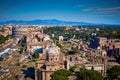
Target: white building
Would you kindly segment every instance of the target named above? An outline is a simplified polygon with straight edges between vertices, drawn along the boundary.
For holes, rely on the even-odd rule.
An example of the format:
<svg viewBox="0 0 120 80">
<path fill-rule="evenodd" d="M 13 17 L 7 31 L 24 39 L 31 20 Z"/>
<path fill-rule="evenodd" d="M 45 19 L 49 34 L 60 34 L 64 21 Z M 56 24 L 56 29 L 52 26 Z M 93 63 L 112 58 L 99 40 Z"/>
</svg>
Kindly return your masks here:
<svg viewBox="0 0 120 80">
<path fill-rule="evenodd" d="M 91 70 L 92 68 L 97 71 L 102 72 L 100 73 L 104 72 L 105 68 L 104 70 L 104 64 L 86 64 L 84 65 L 85 69 Z"/>
<path fill-rule="evenodd" d="M 63 36 L 59 36 L 59 41 L 62 41 L 64 39 Z"/>
</svg>

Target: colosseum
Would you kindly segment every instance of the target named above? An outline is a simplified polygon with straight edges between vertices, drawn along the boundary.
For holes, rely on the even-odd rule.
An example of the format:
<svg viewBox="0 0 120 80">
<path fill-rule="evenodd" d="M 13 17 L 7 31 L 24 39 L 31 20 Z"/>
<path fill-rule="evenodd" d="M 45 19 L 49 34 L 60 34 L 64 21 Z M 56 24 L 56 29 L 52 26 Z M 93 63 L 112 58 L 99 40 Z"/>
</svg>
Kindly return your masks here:
<svg viewBox="0 0 120 80">
<path fill-rule="evenodd" d="M 36 30 L 33 28 L 21 27 L 13 27 L 12 33 L 13 31 L 13 36 L 16 38 L 21 38 L 31 32 L 34 32 Z"/>
</svg>

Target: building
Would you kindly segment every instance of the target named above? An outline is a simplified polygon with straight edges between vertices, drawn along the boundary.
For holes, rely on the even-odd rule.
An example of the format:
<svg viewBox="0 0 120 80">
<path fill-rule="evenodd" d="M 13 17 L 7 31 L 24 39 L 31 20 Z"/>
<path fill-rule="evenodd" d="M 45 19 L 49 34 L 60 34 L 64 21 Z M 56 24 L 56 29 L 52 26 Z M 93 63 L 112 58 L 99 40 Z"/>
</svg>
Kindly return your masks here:
<svg viewBox="0 0 120 80">
<path fill-rule="evenodd" d="M 63 36 L 59 36 L 59 41 L 62 41 L 64 39 Z"/>
<path fill-rule="evenodd" d="M 6 66 L 0 65 L 0 80 L 8 80 L 11 76 L 10 70 L 5 67 Z"/>
<path fill-rule="evenodd" d="M 35 29 L 34 28 L 22 27 L 13 27 L 12 31 L 12 35 L 16 38 L 22 38 L 24 34 L 25 35 L 26 35 L 30 33 L 35 31 Z"/>
<path fill-rule="evenodd" d="M 8 48 L 6 49 L 2 52 L 0 52 L 0 56 L 1 58 L 5 58 L 7 54 L 10 49 L 11 48 Z"/>
<path fill-rule="evenodd" d="M 25 50 L 25 51 L 29 52 L 33 52 L 39 48 L 41 48 L 49 44 L 50 39 L 48 35 L 44 34 L 43 33 L 43 29 L 40 27 L 34 27 L 22 26 L 24 27 L 18 26 L 20 27 L 13 27 L 13 31 L 12 29 L 14 38 L 14 44 L 13 42 L 14 45 L 18 44 L 25 43 L 25 47 L 26 45 Z"/>
<path fill-rule="evenodd" d="M 69 65 L 66 59 L 65 60 L 65 56 L 60 52 L 60 48 L 56 46 L 53 44 L 51 46 L 47 47 L 46 51 L 42 51 L 45 53 L 42 53 L 41 58 L 41 59 L 37 61 L 37 66 L 35 72 L 35 80 L 50 80 L 50 75 L 57 70 L 62 69 L 69 69 Z"/>
<path fill-rule="evenodd" d="M 97 37 L 93 39 L 90 43 L 90 47 L 95 49 L 106 50 L 107 51 L 107 55 L 113 57 L 118 57 L 120 54 L 120 40 L 116 39 L 108 39 L 104 37 Z M 103 56 L 105 53 L 102 54 L 102 55 Z"/>
<path fill-rule="evenodd" d="M 93 69 L 103 74 L 105 71 L 105 69 L 104 64 L 86 64 L 84 65 L 85 69 L 91 70 L 92 69 Z"/>
<path fill-rule="evenodd" d="M 25 36 L 26 47 L 26 51 L 30 52 L 34 52 L 35 50 L 39 48 L 43 48 L 45 46 L 50 45 L 50 41 L 49 43 L 50 39 L 49 36 L 41 33 L 39 32 L 31 32 L 31 33 Z"/>
<path fill-rule="evenodd" d="M 53 34 L 50 36 L 55 37 L 55 35 Z"/>
<path fill-rule="evenodd" d="M 8 35 L 12 35 L 12 27 L 14 26 L 10 25 L 5 25 L 2 27 L 0 27 L 0 35 L 3 35 L 5 37 Z"/>
<path fill-rule="evenodd" d="M 106 45 L 107 41 L 108 41 L 107 38 L 103 37 L 95 37 L 92 41 L 91 39 L 90 46 L 92 48 L 97 49 L 98 47 L 102 48 L 101 47 Z"/>
</svg>

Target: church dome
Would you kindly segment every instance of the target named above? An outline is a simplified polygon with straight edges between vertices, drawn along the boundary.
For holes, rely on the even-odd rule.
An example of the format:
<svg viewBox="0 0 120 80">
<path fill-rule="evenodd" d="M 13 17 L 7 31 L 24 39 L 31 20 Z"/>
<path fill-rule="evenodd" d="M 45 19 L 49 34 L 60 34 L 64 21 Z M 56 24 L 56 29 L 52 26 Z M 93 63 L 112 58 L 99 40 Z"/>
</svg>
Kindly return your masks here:
<svg viewBox="0 0 120 80">
<path fill-rule="evenodd" d="M 56 44 L 52 44 L 49 48 L 48 46 L 47 53 L 49 55 L 59 55 L 60 53 L 60 48 L 56 46 L 54 45 Z"/>
</svg>

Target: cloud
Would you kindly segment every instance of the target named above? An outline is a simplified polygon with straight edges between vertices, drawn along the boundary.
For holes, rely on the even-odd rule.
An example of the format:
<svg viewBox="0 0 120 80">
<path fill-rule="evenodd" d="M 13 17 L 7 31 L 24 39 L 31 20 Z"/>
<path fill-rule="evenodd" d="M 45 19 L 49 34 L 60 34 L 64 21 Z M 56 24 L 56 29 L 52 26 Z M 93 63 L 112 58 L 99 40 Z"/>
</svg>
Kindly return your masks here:
<svg viewBox="0 0 120 80">
<path fill-rule="evenodd" d="M 83 9 L 83 11 L 88 12 L 88 11 L 92 11 L 94 9 L 90 8 L 87 8 Z"/>
<path fill-rule="evenodd" d="M 109 15 L 114 16 L 119 16 L 120 14 L 120 6 L 116 7 L 106 8 L 98 8 L 97 7 L 96 12 L 104 15 L 108 15 L 111 16 Z"/>
<path fill-rule="evenodd" d="M 105 17 L 105 15 L 108 16 L 120 16 L 120 6 L 116 6 L 118 7 L 114 7 L 104 8 L 94 8 L 96 7 L 90 8 L 86 8 L 82 10 L 85 12 L 90 12 L 92 14 L 104 15 Z"/>
<path fill-rule="evenodd" d="M 118 10 L 116 11 L 120 10 L 120 6 L 116 7 L 108 8 L 98 8 L 95 10 L 106 11 L 114 11 Z"/>
<path fill-rule="evenodd" d="M 88 11 L 93 11 L 91 10 L 96 11 L 120 11 L 120 6 L 116 7 L 106 8 L 86 8 L 82 10 L 87 12 Z"/>
<path fill-rule="evenodd" d="M 104 16 L 120 16 L 120 12 L 118 11 L 113 11 L 115 12 L 111 11 L 96 11 L 92 13 L 95 14 L 96 14 Z"/>
<path fill-rule="evenodd" d="M 81 4 L 73 6 L 76 8 L 81 8 L 85 6 Z"/>
</svg>

